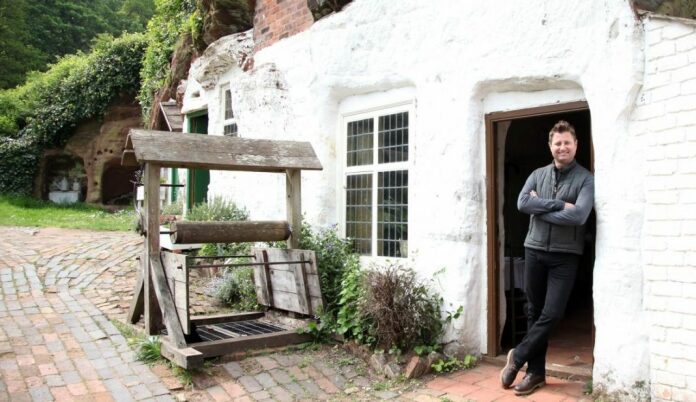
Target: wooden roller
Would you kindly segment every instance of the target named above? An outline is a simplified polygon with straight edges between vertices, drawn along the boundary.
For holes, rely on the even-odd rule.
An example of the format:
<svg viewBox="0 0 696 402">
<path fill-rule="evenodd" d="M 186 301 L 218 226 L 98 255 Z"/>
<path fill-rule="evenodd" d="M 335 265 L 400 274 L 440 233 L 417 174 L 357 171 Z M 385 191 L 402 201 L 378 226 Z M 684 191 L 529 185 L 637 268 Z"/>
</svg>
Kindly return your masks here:
<svg viewBox="0 0 696 402">
<path fill-rule="evenodd" d="M 172 243 L 177 244 L 208 243 L 256 242 L 259 241 L 278 241 L 287 240 L 291 234 L 290 225 L 285 221 L 236 221 L 234 222 L 173 222 L 170 227 Z"/>
</svg>

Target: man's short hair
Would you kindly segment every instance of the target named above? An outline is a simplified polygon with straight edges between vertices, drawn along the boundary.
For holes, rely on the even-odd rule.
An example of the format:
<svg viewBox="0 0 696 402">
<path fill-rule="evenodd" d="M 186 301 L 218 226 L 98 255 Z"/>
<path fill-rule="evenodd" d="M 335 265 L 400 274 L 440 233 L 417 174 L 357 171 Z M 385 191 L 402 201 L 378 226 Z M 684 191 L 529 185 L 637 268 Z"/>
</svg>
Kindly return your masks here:
<svg viewBox="0 0 696 402">
<path fill-rule="evenodd" d="M 574 127 L 566 121 L 560 119 L 553 127 L 550 131 L 548 136 L 549 143 L 551 143 L 553 135 L 557 133 L 561 133 L 568 132 L 573 136 L 574 140 L 578 140 L 577 139 Z"/>
</svg>

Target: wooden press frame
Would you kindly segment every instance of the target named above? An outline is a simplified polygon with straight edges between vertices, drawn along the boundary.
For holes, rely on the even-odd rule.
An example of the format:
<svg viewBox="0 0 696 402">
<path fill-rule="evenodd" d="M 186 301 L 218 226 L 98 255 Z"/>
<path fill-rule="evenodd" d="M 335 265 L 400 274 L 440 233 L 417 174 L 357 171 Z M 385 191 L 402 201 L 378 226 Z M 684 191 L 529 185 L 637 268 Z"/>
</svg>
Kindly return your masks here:
<svg viewBox="0 0 696 402">
<path fill-rule="evenodd" d="M 139 320 L 140 314 L 144 315 L 146 333 L 157 336 L 162 328 L 166 328 L 168 340 L 162 341 L 162 354 L 183 367 L 200 366 L 204 357 L 217 356 L 229 351 L 231 342 L 239 349 L 262 346 L 268 347 L 285 345 L 306 338 L 293 331 L 255 336 L 251 338 L 196 343 L 194 348 L 188 346 L 161 259 L 159 193 L 161 168 L 202 168 L 217 170 L 284 173 L 286 178 L 286 199 L 287 221 L 291 229 L 288 245 L 291 249 L 299 248 L 301 220 L 301 170 L 321 170 L 322 166 L 309 142 L 277 141 L 236 138 L 220 136 L 200 136 L 149 130 L 133 129 L 129 133 L 122 159 L 122 165 L 144 165 L 145 213 L 146 240 L 134 292 L 135 296 L 129 312 L 129 319 L 133 324 Z M 197 324 L 259 318 L 257 313 L 230 316 L 213 316 L 196 319 Z"/>
</svg>

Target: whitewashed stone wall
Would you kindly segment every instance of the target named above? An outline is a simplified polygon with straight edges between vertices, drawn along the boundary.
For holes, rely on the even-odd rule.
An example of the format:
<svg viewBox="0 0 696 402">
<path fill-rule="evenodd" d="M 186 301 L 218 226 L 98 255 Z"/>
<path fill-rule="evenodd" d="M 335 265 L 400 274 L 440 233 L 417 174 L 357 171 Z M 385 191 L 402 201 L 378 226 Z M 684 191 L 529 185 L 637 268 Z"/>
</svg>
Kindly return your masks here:
<svg viewBox="0 0 696 402">
<path fill-rule="evenodd" d="M 638 106 L 632 116 L 632 129 L 646 146 L 645 211 L 644 234 L 642 247 L 645 284 L 645 307 L 650 325 L 650 378 L 653 398 L 657 400 L 696 401 L 696 21 L 659 18 L 650 18 L 645 21 L 645 83 L 638 99 Z"/>
<path fill-rule="evenodd" d="M 487 1 L 472 7 L 468 2 L 445 0 L 439 2 L 355 0 L 344 11 L 317 22 L 309 30 L 281 41 L 254 55 L 256 68 L 244 73 L 234 63 L 214 80 L 191 76 L 185 99 L 191 110 L 206 104 L 211 114 L 209 133 L 222 132 L 221 122 L 211 113 L 221 103 L 219 86 L 230 83 L 241 136 L 311 141 L 325 170 L 303 174 L 303 209 L 310 223 L 325 226 L 342 223 L 342 190 L 341 122 L 344 111 L 371 107 L 381 98 L 386 104 L 404 95 L 415 102 L 409 187 L 409 262 L 426 278 L 445 267 L 438 279 L 446 304 L 463 305 L 465 312 L 445 336 L 455 350 L 479 353 L 486 350 L 486 268 L 485 113 L 585 99 L 591 108 L 596 182 L 597 241 L 593 291 L 596 327 L 594 385 L 629 400 L 641 400 L 651 393 L 657 398 L 687 400 L 694 388 L 694 345 L 693 270 L 695 255 L 693 204 L 696 197 L 693 80 L 688 78 L 694 57 L 692 27 L 671 21 L 649 20 L 644 29 L 625 0 L 600 1 L 530 0 L 520 7 L 504 0 Z M 254 219 L 284 217 L 282 178 L 215 173 L 211 178 L 210 192 L 227 196 L 250 209 Z M 206 82 L 210 89 L 195 83 Z"/>
</svg>

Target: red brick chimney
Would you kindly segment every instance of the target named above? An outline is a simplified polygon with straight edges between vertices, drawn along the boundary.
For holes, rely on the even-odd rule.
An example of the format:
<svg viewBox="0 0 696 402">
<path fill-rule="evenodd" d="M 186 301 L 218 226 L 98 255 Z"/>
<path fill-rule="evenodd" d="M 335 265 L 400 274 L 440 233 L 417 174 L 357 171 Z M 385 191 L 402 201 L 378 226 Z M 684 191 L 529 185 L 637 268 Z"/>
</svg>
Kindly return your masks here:
<svg viewBox="0 0 696 402">
<path fill-rule="evenodd" d="M 310 11 L 307 5 L 307 0 L 256 0 L 254 22 L 254 33 L 255 51 L 262 49 L 282 39 L 303 31 L 308 28 L 313 24 L 314 20 Z"/>
</svg>

